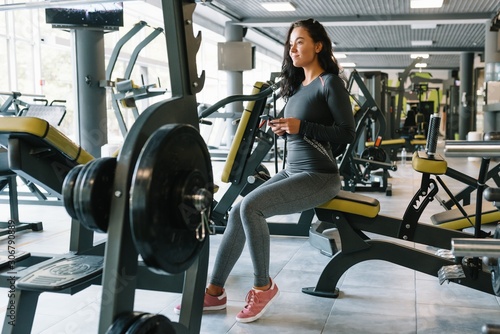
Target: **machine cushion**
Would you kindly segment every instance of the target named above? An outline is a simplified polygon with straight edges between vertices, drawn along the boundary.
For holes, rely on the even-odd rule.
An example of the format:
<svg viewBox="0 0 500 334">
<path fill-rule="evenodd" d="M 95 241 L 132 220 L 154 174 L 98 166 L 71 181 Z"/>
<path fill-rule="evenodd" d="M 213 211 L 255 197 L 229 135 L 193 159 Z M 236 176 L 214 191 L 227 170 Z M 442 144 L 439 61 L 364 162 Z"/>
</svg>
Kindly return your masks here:
<svg viewBox="0 0 500 334">
<path fill-rule="evenodd" d="M 68 137 L 52 126 L 47 121 L 33 117 L 3 117 L 0 123 L 0 142 L 3 146 L 8 147 L 8 138 L 14 136 L 22 138 L 27 136 L 29 140 L 37 139 L 41 140 L 45 143 L 61 152 L 69 159 L 79 164 L 84 164 L 93 159 L 92 155 L 91 155 L 78 145 L 71 141 Z"/>
<path fill-rule="evenodd" d="M 410 144 L 413 146 L 425 146 L 427 143 L 426 139 L 414 139 L 410 141 Z"/>
<path fill-rule="evenodd" d="M 470 227 L 472 227 L 470 223 L 462 214 L 458 209 L 452 209 L 440 213 L 434 214 L 431 218 L 432 223 L 441 227 L 450 229 L 459 230 Z M 483 204 L 481 219 L 482 224 L 496 223 L 496 222 L 500 221 L 500 212 L 491 202 L 487 202 Z M 473 225 L 475 223 L 475 215 L 476 205 L 468 205 L 464 207 L 464 209 Z"/>
<path fill-rule="evenodd" d="M 380 210 L 380 204 L 378 200 L 374 198 L 341 190 L 338 195 L 329 201 L 317 207 L 320 208 L 332 210 L 348 213 L 352 213 L 364 216 L 371 218 L 376 217 Z"/>
<path fill-rule="evenodd" d="M 382 140 L 381 144 L 380 146 L 399 145 L 404 145 L 406 141 L 405 140 L 404 138 L 399 138 L 401 139 L 396 139 Z M 367 147 L 375 146 L 374 145 L 375 142 L 371 141 L 373 142 L 366 142 L 365 145 Z"/>
<path fill-rule="evenodd" d="M 230 175 L 233 168 L 238 151 L 251 115 L 253 109 L 256 101 L 249 101 L 246 108 L 243 112 L 240 120 L 229 152 L 221 176 L 221 181 L 226 183 L 230 182 Z M 252 91 L 252 94 L 256 94 L 260 92 L 262 87 L 265 84 L 262 82 L 256 82 Z"/>
<path fill-rule="evenodd" d="M 413 154 L 412 165 L 413 169 L 418 172 L 431 174 L 436 175 L 445 174 L 447 170 L 447 162 L 443 158 L 436 154 L 432 159 L 423 151 L 418 151 Z"/>
</svg>

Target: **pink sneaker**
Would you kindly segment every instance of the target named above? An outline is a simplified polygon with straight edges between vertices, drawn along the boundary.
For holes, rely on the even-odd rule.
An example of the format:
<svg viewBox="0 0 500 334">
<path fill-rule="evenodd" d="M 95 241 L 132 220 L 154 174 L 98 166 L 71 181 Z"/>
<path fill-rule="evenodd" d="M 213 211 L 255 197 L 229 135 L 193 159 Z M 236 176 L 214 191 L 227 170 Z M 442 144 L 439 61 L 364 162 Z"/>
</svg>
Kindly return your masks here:
<svg viewBox="0 0 500 334">
<path fill-rule="evenodd" d="M 245 299 L 247 304 L 242 311 L 240 311 L 236 317 L 236 321 L 245 323 L 252 322 L 260 318 L 271 304 L 279 295 L 279 289 L 271 279 L 271 287 L 267 290 L 263 291 L 254 289 L 250 290 Z"/>
<path fill-rule="evenodd" d="M 213 296 L 207 293 L 206 292 L 204 298 L 203 311 L 209 311 L 222 310 L 226 308 L 227 300 L 227 296 L 224 288 L 223 291 L 221 295 L 219 296 Z M 180 314 L 181 306 L 182 305 L 177 305 L 174 309 L 174 313 L 176 314 Z"/>
</svg>

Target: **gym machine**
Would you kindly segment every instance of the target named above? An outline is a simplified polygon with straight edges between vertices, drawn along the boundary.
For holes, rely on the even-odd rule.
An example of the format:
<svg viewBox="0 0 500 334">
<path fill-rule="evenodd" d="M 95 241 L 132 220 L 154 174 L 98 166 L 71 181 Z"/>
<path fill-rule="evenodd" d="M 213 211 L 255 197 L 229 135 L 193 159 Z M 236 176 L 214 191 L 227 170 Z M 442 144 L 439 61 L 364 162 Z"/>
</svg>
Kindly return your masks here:
<svg viewBox="0 0 500 334">
<path fill-rule="evenodd" d="M 252 95 L 237 95 L 228 97 L 205 109 L 200 115 L 200 122 L 204 122 L 207 117 L 226 104 L 238 101 L 249 101 L 239 120 L 237 129 L 226 160 L 220 181 L 231 184 L 219 201 L 214 201 L 211 219 L 214 224 L 214 230 L 218 233 L 223 233 L 227 222 L 229 212 L 238 196 L 244 196 L 262 184 L 271 177 L 269 172 L 262 162 L 268 155 L 274 143 L 275 162 L 277 163 L 277 151 L 275 137 L 271 130 L 265 126 L 266 122 L 261 116 L 269 114 L 268 99 L 278 88 L 277 84 L 270 81 L 266 83 L 262 82 L 255 83 Z M 297 223 L 278 223 L 268 222 L 270 233 L 274 235 L 280 235 L 307 236 L 314 214 L 314 210 L 308 210 L 301 213 Z"/>
<path fill-rule="evenodd" d="M 356 130 L 356 138 L 354 143 L 347 145 L 345 151 L 341 156 L 339 167 L 340 174 L 343 178 L 343 189 L 355 192 L 356 190 L 369 191 L 377 191 L 386 192 L 386 195 L 391 195 L 392 191 L 391 186 L 388 182 L 389 174 L 388 170 L 395 171 L 397 170 L 395 163 L 391 161 L 386 152 L 379 146 L 385 142 L 381 139 L 386 130 L 385 118 L 382 112 L 365 85 L 362 79 L 357 71 L 353 71 L 349 79 L 348 89 L 350 93 L 355 82 L 362 92 L 365 99 L 363 103 L 355 99 L 360 108 L 355 114 Z M 374 142 L 379 144 L 365 148 L 365 143 L 367 128 L 371 133 L 372 138 L 381 137 Z M 381 169 L 380 175 L 376 176 L 374 171 Z"/>
<path fill-rule="evenodd" d="M 491 271 L 491 283 L 496 296 L 500 296 L 500 268 L 499 264 L 500 252 L 500 229 L 497 225 L 492 239 L 464 239 L 454 238 L 451 242 L 451 251 L 454 256 L 459 257 L 481 257 L 484 263 Z M 471 144 L 467 144 L 462 140 L 460 144 L 455 143 L 451 146 L 446 145 L 445 154 L 457 157 L 468 157 L 473 156 L 488 160 L 492 158 L 498 158 L 500 151 L 500 142 L 493 144 L 490 142 L 484 146 L 486 142 Z M 500 208 L 500 188 L 495 188 L 489 187 L 484 190 L 483 196 L 485 200 L 494 204 L 498 211 Z M 496 324 L 485 324 L 482 328 L 481 334 L 496 334 L 500 333 L 500 325 Z"/>
<path fill-rule="evenodd" d="M 303 288 L 303 292 L 311 295 L 336 298 L 339 294 L 336 284 L 347 269 L 360 262 L 376 259 L 390 262 L 401 266 L 437 277 L 441 284 L 448 281 L 488 293 L 494 293 L 491 283 L 492 273 L 480 265 L 477 259 L 463 258 L 456 258 L 450 255 L 451 240 L 455 238 L 471 239 L 488 237 L 480 228 L 480 221 L 476 220 L 475 233 L 471 234 L 418 222 L 423 211 L 438 191 L 437 183 L 431 178 L 431 174 L 443 174 L 446 169 L 446 161 L 435 152 L 437 144 L 439 117 L 433 116 L 430 123 L 427 150 L 414 152 L 412 164 L 415 170 L 423 173 L 420 188 L 409 203 L 402 219 L 380 215 L 380 204 L 375 198 L 341 191 L 337 197 L 315 209 L 316 214 L 320 220 L 330 226 L 338 229 L 341 241 L 341 250 L 336 252 L 321 274 L 316 286 Z M 412 242 L 443 249 L 435 253 L 414 248 Z M 398 243 L 386 239 L 372 239 L 364 233 L 372 233 L 396 239 Z M 484 177 L 487 166 L 482 166 L 479 176 Z M 319 232 L 315 237 L 322 237 Z M 407 246 L 404 241 L 411 242 Z"/>
<path fill-rule="evenodd" d="M 162 0 L 171 77 L 177 78 L 172 81 L 172 98 L 157 103 L 144 110 L 128 132 L 118 158 L 93 158 L 76 146 L 75 156 L 67 160 L 75 165 L 63 171 L 62 195 L 66 209 L 73 218 L 73 224 L 87 227 L 71 235 L 77 249 L 73 252 L 46 260 L 40 260 L 29 254 L 15 257 L 15 265 L 10 260 L 2 270 L 2 276 L 12 275 L 13 266 L 19 269 L 15 275 L 15 282 L 4 280 L 15 293 L 10 295 L 9 306 L 15 305 L 6 313 L 2 333 L 30 333 L 39 294 L 46 292 L 76 293 L 92 284 L 102 284 L 103 288 L 99 321 L 99 333 L 199 333 L 208 265 L 208 228 L 213 192 L 213 179 L 210 158 L 205 144 L 198 131 L 196 94 L 203 88 L 204 72 L 199 77 L 196 68 L 196 53 L 200 45 L 201 36 L 192 36 L 192 16 L 196 5 L 194 1 Z M 178 324 L 163 316 L 133 311 L 136 288 L 166 291 L 182 292 L 182 308 Z M 97 231 L 107 232 L 107 242 L 94 246 L 89 238 Z M 30 142 L 29 135 L 9 135 L 21 143 Z M 28 120 L 47 126 L 42 120 L 32 118 Z M 49 275 L 50 280 L 41 283 L 40 278 Z M 13 315 L 16 327 L 10 324 Z"/>
<path fill-rule="evenodd" d="M 137 86 L 130 78 L 134 67 L 140 52 L 145 47 L 164 31 L 162 28 L 154 28 L 150 34 L 134 48 L 123 76 L 112 82 L 112 76 L 120 51 L 127 42 L 141 30 L 148 25 L 143 20 L 134 25 L 132 29 L 128 32 L 118 41 L 113 50 L 106 70 L 106 79 L 102 86 L 110 88 L 112 96 L 112 104 L 121 134 L 125 136 L 128 131 L 127 124 L 123 116 L 120 105 L 131 110 L 135 121 L 139 115 L 135 101 L 165 94 L 166 90 L 160 87 L 160 84 L 151 84 L 145 85 L 143 81 L 141 86 Z"/>
<path fill-rule="evenodd" d="M 19 216 L 19 193 L 17 187 L 17 178 L 21 179 L 29 190 L 31 195 L 36 197 L 38 201 L 28 200 L 22 200 L 22 204 L 40 204 L 40 200 L 44 204 L 56 205 L 60 204 L 57 197 L 58 193 L 53 193 L 49 191 L 45 193 L 40 190 L 36 185 L 21 174 L 16 173 L 11 166 L 15 166 L 17 160 L 14 153 L 10 152 L 4 148 L 9 146 L 6 140 L 4 147 L 0 147 L 0 194 L 8 187 L 8 202 L 10 209 L 10 221 L 13 222 L 17 232 L 25 230 L 39 231 L 43 230 L 43 226 L 42 222 L 21 222 Z M 39 98 L 34 98 L 34 102 L 43 102 L 43 104 L 37 103 L 30 104 L 26 103 L 17 103 L 15 104 L 25 106 L 7 118 L 10 120 L 17 118 L 35 117 L 46 121 L 53 126 L 60 125 L 66 113 L 66 109 L 64 105 L 57 103 L 65 103 L 65 100 L 55 100 L 50 103 L 45 99 Z M 10 133 L 13 128 L 9 127 L 10 122 L 4 117 L 0 126 L 0 133 Z M 0 222 L 0 236 L 6 236 L 12 226 L 9 222 Z M 47 196 L 55 197 L 56 200 L 49 201 Z M 12 96 L 16 96 L 15 92 Z M 9 163 L 9 155 L 11 160 Z"/>
<path fill-rule="evenodd" d="M 3 99 L 3 103 L 0 106 L 0 116 L 19 116 L 24 108 L 28 107 L 30 105 L 24 101 L 19 98 L 21 96 L 25 96 L 34 97 L 35 99 L 40 98 L 40 99 L 45 97 L 43 95 L 33 94 L 23 94 L 20 92 L 0 92 L 0 96 L 7 96 L 7 98 Z"/>
</svg>

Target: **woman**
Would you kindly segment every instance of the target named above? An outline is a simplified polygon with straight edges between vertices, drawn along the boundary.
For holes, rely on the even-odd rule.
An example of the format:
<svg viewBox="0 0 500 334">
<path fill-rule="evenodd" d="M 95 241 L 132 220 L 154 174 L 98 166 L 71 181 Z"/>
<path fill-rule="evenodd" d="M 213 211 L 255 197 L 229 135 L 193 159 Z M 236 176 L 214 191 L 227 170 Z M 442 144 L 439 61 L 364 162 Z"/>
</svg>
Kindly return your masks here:
<svg viewBox="0 0 500 334">
<path fill-rule="evenodd" d="M 259 319 L 279 294 L 278 287 L 269 275 L 270 251 L 270 236 L 266 219 L 272 216 L 300 212 L 316 207 L 337 195 L 341 187 L 341 183 L 337 165 L 332 153 L 330 142 L 341 144 L 354 142 L 355 126 L 348 92 L 345 87 L 345 83 L 339 76 L 340 70 L 332 53 L 332 44 L 323 26 L 313 19 L 294 22 L 288 32 L 281 75 L 281 94 L 287 103 L 284 109 L 284 118 L 267 121 L 273 132 L 287 140 L 287 154 L 286 167 L 261 186 L 250 193 L 230 210 L 227 226 L 217 254 L 212 276 L 207 287 L 204 302 L 204 310 L 219 310 L 225 308 L 227 299 L 224 286 L 230 272 L 239 258 L 247 239 L 254 270 L 254 286 L 247 295 L 246 300 L 247 304 L 235 319 L 240 322 L 251 322 Z M 180 305 L 175 310 L 179 313 Z"/>
</svg>

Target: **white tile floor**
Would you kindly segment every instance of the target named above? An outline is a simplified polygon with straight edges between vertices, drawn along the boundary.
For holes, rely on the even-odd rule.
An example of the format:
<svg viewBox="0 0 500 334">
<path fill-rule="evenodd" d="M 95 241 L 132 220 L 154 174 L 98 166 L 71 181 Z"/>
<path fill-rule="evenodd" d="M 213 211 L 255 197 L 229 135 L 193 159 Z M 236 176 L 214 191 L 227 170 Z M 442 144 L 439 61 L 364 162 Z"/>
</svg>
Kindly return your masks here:
<svg viewBox="0 0 500 334">
<path fill-rule="evenodd" d="M 227 310 L 208 313 L 203 316 L 201 332 L 209 334 L 228 333 L 350 333 L 480 333 L 484 323 L 500 323 L 500 309 L 497 297 L 454 284 L 439 285 L 437 278 L 381 261 L 367 261 L 350 268 L 338 284 L 342 294 L 336 299 L 314 297 L 300 292 L 303 287 L 315 285 L 320 274 L 329 259 L 310 245 L 307 238 L 274 236 L 271 240 L 271 274 L 281 291 L 281 295 L 276 302 L 260 320 L 249 324 L 240 324 L 235 321 L 235 316 L 244 305 L 244 298 L 252 283 L 251 261 L 246 250 L 227 283 L 228 303 Z M 43 293 L 40 298 L 35 319 L 20 319 L 24 321 L 33 321 L 33 333 L 53 334 L 66 333 L 97 333 L 101 293 L 101 286 L 93 286 L 72 296 L 52 293 Z M 64 253 L 68 250 L 69 238 L 69 217 L 61 206 L 21 206 L 20 215 L 23 221 L 42 220 L 44 224 L 43 232 L 19 232 L 16 239 L 19 249 L 32 252 Z M 377 198 L 381 204 L 381 213 L 401 218 L 406 204 L 419 186 L 420 176 L 407 164 L 391 174 L 393 193 L 390 197 L 382 193 L 372 192 L 364 194 Z M 173 312 L 173 307 L 179 303 L 181 294 L 136 290 L 135 310 L 163 314 L 176 322 L 179 318 Z M 449 158 L 449 165 L 475 177 L 478 171 L 479 162 L 461 158 Z M 444 211 L 435 200 L 424 213 L 421 222 L 427 222 L 433 213 Z M 211 236 L 210 269 L 220 240 L 221 235 Z M 0 288 L 0 317 L 5 313 L 7 304 L 7 289 Z M 445 178 L 453 191 L 462 190 L 462 184 Z M 7 219 L 8 205 L 0 204 L 1 220 Z M 217 180 L 220 172 L 216 163 L 213 170 Z M 292 221 L 297 220 L 297 214 L 282 218 Z M 0 237 L 2 249 L 6 243 L 4 237 Z"/>
</svg>

